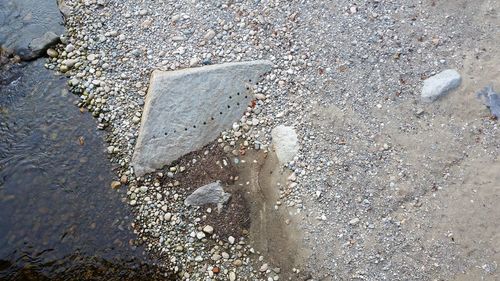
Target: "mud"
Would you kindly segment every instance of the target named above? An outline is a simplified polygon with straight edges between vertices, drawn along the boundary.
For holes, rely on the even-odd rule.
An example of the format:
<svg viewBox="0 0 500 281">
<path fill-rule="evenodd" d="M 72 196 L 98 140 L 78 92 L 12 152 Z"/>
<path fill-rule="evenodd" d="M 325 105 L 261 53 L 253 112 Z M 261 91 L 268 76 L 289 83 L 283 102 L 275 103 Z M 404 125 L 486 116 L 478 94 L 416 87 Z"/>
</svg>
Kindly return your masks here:
<svg viewBox="0 0 500 281">
<path fill-rule="evenodd" d="M 241 189 L 250 207 L 251 226 L 249 236 L 251 244 L 263 255 L 267 257 L 273 266 L 280 268 L 280 277 L 286 280 L 307 280 L 311 276 L 306 272 L 293 273 L 294 269 L 302 268 L 308 255 L 308 250 L 303 246 L 302 237 L 297 224 L 302 214 L 292 213 L 284 206 L 275 207 L 279 197 L 280 188 L 284 188 L 290 172 L 281 167 L 274 152 L 269 153 L 250 151 L 242 159 L 241 163 L 238 167 L 239 179 L 236 183 Z"/>
</svg>

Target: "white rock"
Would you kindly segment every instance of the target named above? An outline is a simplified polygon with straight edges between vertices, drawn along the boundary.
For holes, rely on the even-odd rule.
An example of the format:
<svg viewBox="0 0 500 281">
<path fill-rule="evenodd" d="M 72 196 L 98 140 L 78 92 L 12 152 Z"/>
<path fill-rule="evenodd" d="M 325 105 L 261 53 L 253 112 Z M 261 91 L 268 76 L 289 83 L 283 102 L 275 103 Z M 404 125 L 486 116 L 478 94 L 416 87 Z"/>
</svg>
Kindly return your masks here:
<svg viewBox="0 0 500 281">
<path fill-rule="evenodd" d="M 357 225 L 355 224 L 359 223 L 360 219 L 358 218 L 354 218 L 350 220 L 349 223 L 351 225 Z"/>
<path fill-rule="evenodd" d="M 199 60 L 198 57 L 194 57 L 190 59 L 189 66 L 191 67 L 195 66 L 199 64 Z"/>
<path fill-rule="evenodd" d="M 214 228 L 212 226 L 208 225 L 207 225 L 203 228 L 203 232 L 207 233 L 208 234 L 213 234 Z"/>
<path fill-rule="evenodd" d="M 228 241 L 231 245 L 235 243 L 235 238 L 233 236 L 229 236 L 228 239 Z"/>
<path fill-rule="evenodd" d="M 262 100 L 266 99 L 266 96 L 263 94 L 257 93 L 259 94 L 256 94 L 254 95 L 257 100 Z"/>
<path fill-rule="evenodd" d="M 170 213 L 166 213 L 164 216 L 164 220 L 168 222 L 169 221 L 171 220 L 172 216 L 172 214 Z"/>
<path fill-rule="evenodd" d="M 196 235 L 197 238 L 201 240 L 202 239 L 206 237 L 205 233 L 201 232 L 197 232 Z"/>
<path fill-rule="evenodd" d="M 448 69 L 425 80 L 424 83 L 421 94 L 421 98 L 423 102 L 432 102 L 436 100 L 440 97 L 445 95 L 460 86 L 461 80 L 461 76 L 457 71 L 452 69 Z"/>
<path fill-rule="evenodd" d="M 281 125 L 276 127 L 271 131 L 272 141 L 273 147 L 276 152 L 278 159 L 281 164 L 285 164 L 293 160 L 293 159 L 297 154 L 299 150 L 298 138 L 296 133 L 293 127 L 285 126 Z"/>
<path fill-rule="evenodd" d="M 268 269 L 268 264 L 266 263 L 264 263 L 260 268 L 259 270 L 262 272 L 266 272 Z"/>
</svg>

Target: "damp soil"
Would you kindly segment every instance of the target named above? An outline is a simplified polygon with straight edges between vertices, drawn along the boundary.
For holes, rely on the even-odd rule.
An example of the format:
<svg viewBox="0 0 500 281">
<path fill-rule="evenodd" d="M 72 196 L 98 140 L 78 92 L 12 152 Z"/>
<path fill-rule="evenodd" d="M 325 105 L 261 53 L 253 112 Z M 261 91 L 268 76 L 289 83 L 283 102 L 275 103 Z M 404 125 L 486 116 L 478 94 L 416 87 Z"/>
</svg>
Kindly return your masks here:
<svg viewBox="0 0 500 281">
<path fill-rule="evenodd" d="M 163 186 L 173 186 L 176 181 L 180 192 L 187 196 L 201 186 L 220 180 L 225 191 L 232 195 L 223 208 L 219 209 L 214 203 L 203 206 L 203 210 L 212 209 L 210 213 L 204 212 L 206 219 L 205 223 L 214 227 L 214 233 L 219 237 L 226 239 L 230 236 L 237 238 L 246 237 L 259 255 L 265 256 L 272 266 L 280 269 L 280 278 L 287 280 L 308 280 L 311 275 L 307 272 L 294 273 L 293 269 L 303 269 L 309 252 L 303 245 L 301 232 L 297 223 L 302 216 L 295 211 L 284 206 L 274 208 L 279 198 L 280 189 L 286 191 L 287 179 L 291 172 L 280 166 L 274 152 L 257 151 L 241 148 L 238 155 L 224 152 L 223 148 L 216 141 L 199 150 L 188 154 L 166 167 L 156 175 Z M 171 177 L 165 177 L 172 166 L 176 170 Z M 184 167 L 186 171 L 179 172 L 180 167 Z M 256 269 L 261 266 L 255 263 Z"/>
<path fill-rule="evenodd" d="M 310 252 L 303 243 L 303 237 L 298 224 L 302 215 L 292 208 L 277 204 L 280 200 L 280 190 L 286 193 L 290 171 L 279 165 L 275 152 L 248 151 L 238 166 L 239 176 L 239 181 L 235 184 L 244 195 L 246 201 L 250 208 L 251 225 L 249 232 L 250 243 L 263 255 L 267 258 L 271 265 L 280 269 L 280 278 L 287 280 L 309 280 L 312 276 L 303 268 Z M 294 269 L 300 270 L 297 274 Z"/>
<path fill-rule="evenodd" d="M 110 188 L 110 183 L 114 176 L 105 152 L 104 133 L 96 130 L 95 120 L 87 113 L 80 113 L 72 103 L 78 98 L 67 92 L 65 78 L 55 76 L 43 67 L 43 59 L 29 63 L 3 66 L 0 70 L 0 269 L 0 280 L 168 280 L 161 268 L 151 259 L 146 256 L 141 248 L 134 245 L 135 236 L 130 228 L 131 214 L 126 203 L 122 202 L 125 190 L 115 191 Z"/>
<path fill-rule="evenodd" d="M 247 234 L 250 224 L 249 207 L 243 193 L 234 187 L 235 182 L 237 181 L 239 172 L 234 162 L 235 157 L 227 154 L 215 141 L 202 149 L 188 154 L 178 160 L 170 165 L 172 167 L 186 167 L 185 172 L 176 174 L 171 178 L 163 177 L 162 182 L 163 186 L 171 185 L 178 180 L 180 190 L 187 196 L 198 188 L 202 186 L 219 180 L 224 187 L 225 191 L 231 194 L 230 198 L 223 208 L 219 209 L 217 205 L 213 204 L 208 204 L 202 207 L 206 209 L 210 208 L 214 211 L 206 215 L 206 224 L 216 226 L 214 232 L 220 237 L 227 237 L 231 236 L 238 238 Z M 165 175 L 169 172 L 169 168 L 165 168 L 162 173 Z"/>
</svg>

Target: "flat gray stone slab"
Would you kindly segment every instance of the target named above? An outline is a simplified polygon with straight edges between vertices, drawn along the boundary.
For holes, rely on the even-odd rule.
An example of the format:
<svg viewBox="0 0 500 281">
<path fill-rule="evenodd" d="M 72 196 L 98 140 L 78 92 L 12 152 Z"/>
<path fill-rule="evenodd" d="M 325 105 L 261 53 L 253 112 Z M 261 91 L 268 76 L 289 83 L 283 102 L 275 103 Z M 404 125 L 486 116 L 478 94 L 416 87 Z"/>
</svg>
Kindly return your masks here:
<svg viewBox="0 0 500 281">
<path fill-rule="evenodd" d="M 269 61 L 252 61 L 231 63 L 172 71 L 154 71 L 150 79 L 150 83 L 141 122 L 141 126 L 132 161 L 136 175 L 141 176 L 169 164 L 185 154 L 199 149 L 217 138 L 222 131 L 231 127 L 234 122 L 240 119 L 249 103 L 253 98 L 252 85 L 258 82 L 266 72 L 271 70 L 273 64 Z"/>
<path fill-rule="evenodd" d="M 445 95 L 459 86 L 461 82 L 461 76 L 457 71 L 452 69 L 448 69 L 441 72 L 425 80 L 421 95 L 422 102 L 432 102 Z"/>
</svg>

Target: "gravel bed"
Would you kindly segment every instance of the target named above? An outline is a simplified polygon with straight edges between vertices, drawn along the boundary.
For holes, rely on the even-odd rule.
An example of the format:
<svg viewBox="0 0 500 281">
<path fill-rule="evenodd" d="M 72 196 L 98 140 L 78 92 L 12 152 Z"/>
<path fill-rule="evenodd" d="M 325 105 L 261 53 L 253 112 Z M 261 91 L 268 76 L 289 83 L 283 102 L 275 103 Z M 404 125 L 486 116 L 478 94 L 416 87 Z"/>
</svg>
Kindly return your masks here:
<svg viewBox="0 0 500 281">
<path fill-rule="evenodd" d="M 298 134 L 301 149 L 298 157 L 287 165 L 297 179 L 280 191 L 280 207 L 304 215 L 299 228 L 304 234 L 304 243 L 311 250 L 309 263 L 302 266 L 317 280 L 416 280 L 449 279 L 468 268 L 483 267 L 487 276 L 496 265 L 491 255 L 466 257 L 448 233 L 427 239 L 436 218 L 433 212 L 443 204 L 439 191 L 465 179 L 464 168 L 475 159 L 499 161 L 498 122 L 490 118 L 486 109 L 466 103 L 458 97 L 450 97 L 425 106 L 419 99 L 422 80 L 451 67 L 467 76 L 465 84 L 469 86 L 480 64 L 495 56 L 498 2 L 485 0 L 472 4 L 462 1 L 396 1 L 386 0 L 346 1 L 198 1 L 68 0 L 65 5 L 73 10 L 66 20 L 67 33 L 57 48 L 49 50 L 48 67 L 71 77 L 70 84 L 81 99 L 77 106 L 88 109 L 99 121 L 98 128 L 108 130 L 110 160 L 117 166 L 118 179 L 112 186 L 128 185 L 128 203 L 133 206 L 137 217 L 135 224 L 140 240 L 154 253 L 165 256 L 165 267 L 174 270 L 184 279 L 199 280 L 218 276 L 230 280 L 279 280 L 280 269 L 273 267 L 241 237 L 239 241 L 212 234 L 210 227 L 206 229 L 207 210 L 184 207 L 182 203 L 191 185 L 175 181 L 181 169 L 195 169 L 196 161 L 209 161 L 225 169 L 223 152 L 238 155 L 241 149 L 268 150 L 271 141 L 270 132 L 277 125 L 293 125 Z M 255 88 L 255 101 L 242 118 L 206 150 L 181 160 L 193 165 L 166 167 L 165 171 L 136 178 L 129 164 L 137 136 L 150 73 L 155 69 L 172 70 L 220 63 L 268 58 L 275 67 Z"/>
</svg>

